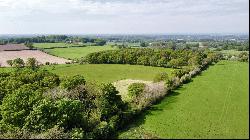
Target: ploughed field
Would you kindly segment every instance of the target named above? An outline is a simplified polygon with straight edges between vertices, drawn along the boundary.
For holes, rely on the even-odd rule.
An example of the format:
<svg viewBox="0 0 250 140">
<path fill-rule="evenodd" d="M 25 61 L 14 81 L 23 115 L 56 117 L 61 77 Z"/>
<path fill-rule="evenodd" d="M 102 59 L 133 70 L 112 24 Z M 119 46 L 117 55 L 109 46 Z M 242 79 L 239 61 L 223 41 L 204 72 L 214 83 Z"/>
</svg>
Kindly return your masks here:
<svg viewBox="0 0 250 140">
<path fill-rule="evenodd" d="M 119 138 L 249 138 L 249 77 L 248 69 L 249 63 L 230 61 L 221 61 L 214 66 L 211 66 L 199 76 L 193 78 L 193 82 L 187 84 L 176 90 L 171 93 L 158 104 L 151 107 L 151 109 L 143 113 L 135 122 L 131 122 L 131 125 L 123 132 L 119 136 Z"/>
<path fill-rule="evenodd" d="M 23 50 L 30 49 L 28 48 L 22 44 L 7 44 L 5 45 L 0 45 L 0 51 L 12 51 L 19 50 Z"/>
<path fill-rule="evenodd" d="M 37 50 L 28 50 L 28 48 L 21 44 L 8 44 L 6 45 L 0 45 L 0 65 L 3 67 L 7 67 L 9 66 L 6 61 L 8 60 L 12 60 L 18 58 L 20 58 L 24 60 L 25 61 L 29 58 L 33 57 L 37 59 L 39 63 L 44 64 L 47 62 L 53 63 L 64 64 L 67 62 L 70 62 L 70 60 L 65 59 L 50 55 L 44 52 Z"/>
</svg>

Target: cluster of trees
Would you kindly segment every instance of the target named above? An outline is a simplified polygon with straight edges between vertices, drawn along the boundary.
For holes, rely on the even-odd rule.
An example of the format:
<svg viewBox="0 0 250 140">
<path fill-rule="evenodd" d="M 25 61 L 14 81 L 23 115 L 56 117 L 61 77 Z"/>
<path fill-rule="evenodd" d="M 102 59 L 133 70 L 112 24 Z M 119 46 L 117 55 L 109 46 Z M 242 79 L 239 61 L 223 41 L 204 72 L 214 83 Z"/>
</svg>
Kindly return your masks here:
<svg viewBox="0 0 250 140">
<path fill-rule="evenodd" d="M 121 99 L 121 98 L 114 86 L 110 84 L 106 84 L 98 85 L 89 83 L 87 84 L 83 76 L 78 75 L 71 77 L 60 78 L 56 75 L 44 70 L 24 68 L 8 73 L 0 73 L 0 138 L 69 138 L 106 138 L 115 133 L 122 123 L 122 117 L 126 106 Z"/>
<path fill-rule="evenodd" d="M 203 42 L 203 45 L 208 47 L 211 48 L 216 48 L 218 50 L 229 50 L 234 49 L 240 51 L 249 51 L 249 40 L 241 42 L 234 41 L 230 41 L 229 40 L 225 41 L 215 41 Z"/>
<path fill-rule="evenodd" d="M 223 59 L 226 60 L 238 61 L 243 62 L 249 62 L 249 52 L 244 51 L 244 52 L 239 53 L 241 54 L 223 54 Z"/>
<path fill-rule="evenodd" d="M 22 68 L 26 66 L 29 68 L 33 69 L 34 70 L 38 68 L 39 66 L 39 62 L 34 58 L 28 58 L 26 62 L 26 64 L 23 59 L 19 58 L 17 58 L 13 60 L 7 60 L 7 64 L 13 67 L 18 68 Z"/>
<path fill-rule="evenodd" d="M 189 43 L 185 41 L 171 40 L 169 41 L 163 41 L 151 42 L 149 45 L 150 47 L 155 48 L 162 48 L 177 49 L 197 49 L 199 47 L 199 43 Z"/>
<path fill-rule="evenodd" d="M 205 51 L 182 50 L 162 49 L 153 49 L 149 48 L 139 49 L 131 48 L 129 49 L 111 50 L 99 52 L 92 53 L 86 56 L 81 62 L 84 62 L 96 64 L 127 64 L 138 65 L 155 66 L 164 67 L 181 68 L 184 66 L 196 66 L 201 64 L 203 59 L 205 59 L 209 53 Z"/>
<path fill-rule="evenodd" d="M 239 61 L 244 62 L 249 62 L 249 54 L 247 52 L 243 52 L 241 53 L 240 53 L 238 57 L 239 59 Z"/>
<path fill-rule="evenodd" d="M 49 35 L 47 36 L 28 37 L 14 38 L 6 39 L 0 39 L 0 45 L 6 44 L 9 43 L 19 44 L 28 42 L 39 43 L 57 43 L 61 42 L 70 43 L 93 43 L 95 45 L 102 46 L 106 44 L 106 40 L 98 38 L 87 38 L 74 36 L 58 35 Z"/>
</svg>

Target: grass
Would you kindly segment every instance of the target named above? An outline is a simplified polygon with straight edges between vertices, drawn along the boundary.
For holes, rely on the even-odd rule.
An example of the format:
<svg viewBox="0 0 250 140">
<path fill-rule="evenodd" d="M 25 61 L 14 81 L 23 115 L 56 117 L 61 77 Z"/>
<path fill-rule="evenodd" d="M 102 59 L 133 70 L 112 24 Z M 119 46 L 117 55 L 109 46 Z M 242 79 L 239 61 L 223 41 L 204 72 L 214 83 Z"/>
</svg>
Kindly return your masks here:
<svg viewBox="0 0 250 140">
<path fill-rule="evenodd" d="M 34 43 L 34 47 L 36 48 L 47 49 L 45 48 L 59 47 L 66 47 L 79 46 L 78 44 L 74 44 L 60 43 Z"/>
<path fill-rule="evenodd" d="M 219 51 L 223 54 L 234 55 L 238 56 L 240 53 L 245 52 L 249 53 L 249 51 L 244 51 L 230 50 L 221 50 L 223 51 Z"/>
<path fill-rule="evenodd" d="M 149 80 L 153 80 L 154 77 L 157 73 L 162 72 L 166 72 L 170 74 L 173 69 L 169 68 L 154 67 L 146 66 L 131 65 L 113 64 L 87 64 L 83 65 L 75 64 L 71 64 L 67 65 L 56 65 L 55 67 L 51 66 L 45 66 L 44 68 L 50 71 L 59 75 L 60 76 L 72 76 L 77 74 L 81 74 L 85 77 L 87 81 L 108 82 L 112 82 L 123 79 L 130 79 Z"/>
<path fill-rule="evenodd" d="M 120 134 L 118 138 L 249 138 L 249 82 L 248 63 L 233 61 L 222 61 L 217 64 L 209 68 L 200 75 L 193 79 L 193 82 L 187 84 L 171 93 L 157 105 L 152 106 L 152 108 L 139 116 L 137 121 L 136 121 L 125 131 Z"/>
<path fill-rule="evenodd" d="M 171 73 L 173 69 L 169 68 L 155 67 L 148 66 L 132 65 L 112 64 L 86 64 L 82 65 L 78 64 L 60 64 L 62 65 L 57 65 L 43 66 L 40 68 L 47 70 L 60 76 L 61 77 L 68 76 L 72 76 L 78 74 L 83 75 L 86 79 L 87 81 L 108 82 L 113 82 L 118 80 L 127 79 L 146 80 L 151 81 L 154 79 L 155 75 L 161 72 L 167 72 L 171 77 Z M 8 72 L 14 69 L 12 68 L 0 68 L 0 72 Z"/>
<path fill-rule="evenodd" d="M 86 47 L 79 47 L 63 48 L 46 49 L 44 50 L 50 54 L 60 57 L 68 59 L 71 59 L 84 57 L 88 54 L 90 53 L 102 51 L 107 50 L 112 50 L 116 49 L 109 46 L 88 46 Z"/>
</svg>

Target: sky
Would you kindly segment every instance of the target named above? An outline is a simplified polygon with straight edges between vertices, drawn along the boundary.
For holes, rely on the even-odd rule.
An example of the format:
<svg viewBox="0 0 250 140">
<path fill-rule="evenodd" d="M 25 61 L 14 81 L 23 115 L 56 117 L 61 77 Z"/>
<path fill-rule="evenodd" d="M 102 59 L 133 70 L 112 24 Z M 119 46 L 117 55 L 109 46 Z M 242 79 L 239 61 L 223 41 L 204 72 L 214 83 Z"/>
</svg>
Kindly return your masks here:
<svg viewBox="0 0 250 140">
<path fill-rule="evenodd" d="M 198 34 L 203 33 L 249 33 L 249 0 L 0 0 L 0 34 L 155 34 L 186 33 Z"/>
</svg>

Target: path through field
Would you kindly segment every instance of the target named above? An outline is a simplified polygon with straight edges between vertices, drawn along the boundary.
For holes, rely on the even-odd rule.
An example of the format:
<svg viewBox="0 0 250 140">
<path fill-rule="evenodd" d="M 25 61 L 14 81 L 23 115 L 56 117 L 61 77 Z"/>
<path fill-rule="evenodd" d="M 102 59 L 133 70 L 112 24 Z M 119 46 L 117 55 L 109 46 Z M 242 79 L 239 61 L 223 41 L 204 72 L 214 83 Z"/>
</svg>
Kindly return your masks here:
<svg viewBox="0 0 250 140">
<path fill-rule="evenodd" d="M 199 76 L 193 79 L 193 82 L 187 84 L 171 93 L 157 105 L 155 105 L 149 110 L 143 113 L 132 125 L 126 130 L 119 135 L 119 138 L 249 138 L 249 82 L 248 63 L 237 62 L 221 61 L 217 65 L 211 66 Z"/>
</svg>

